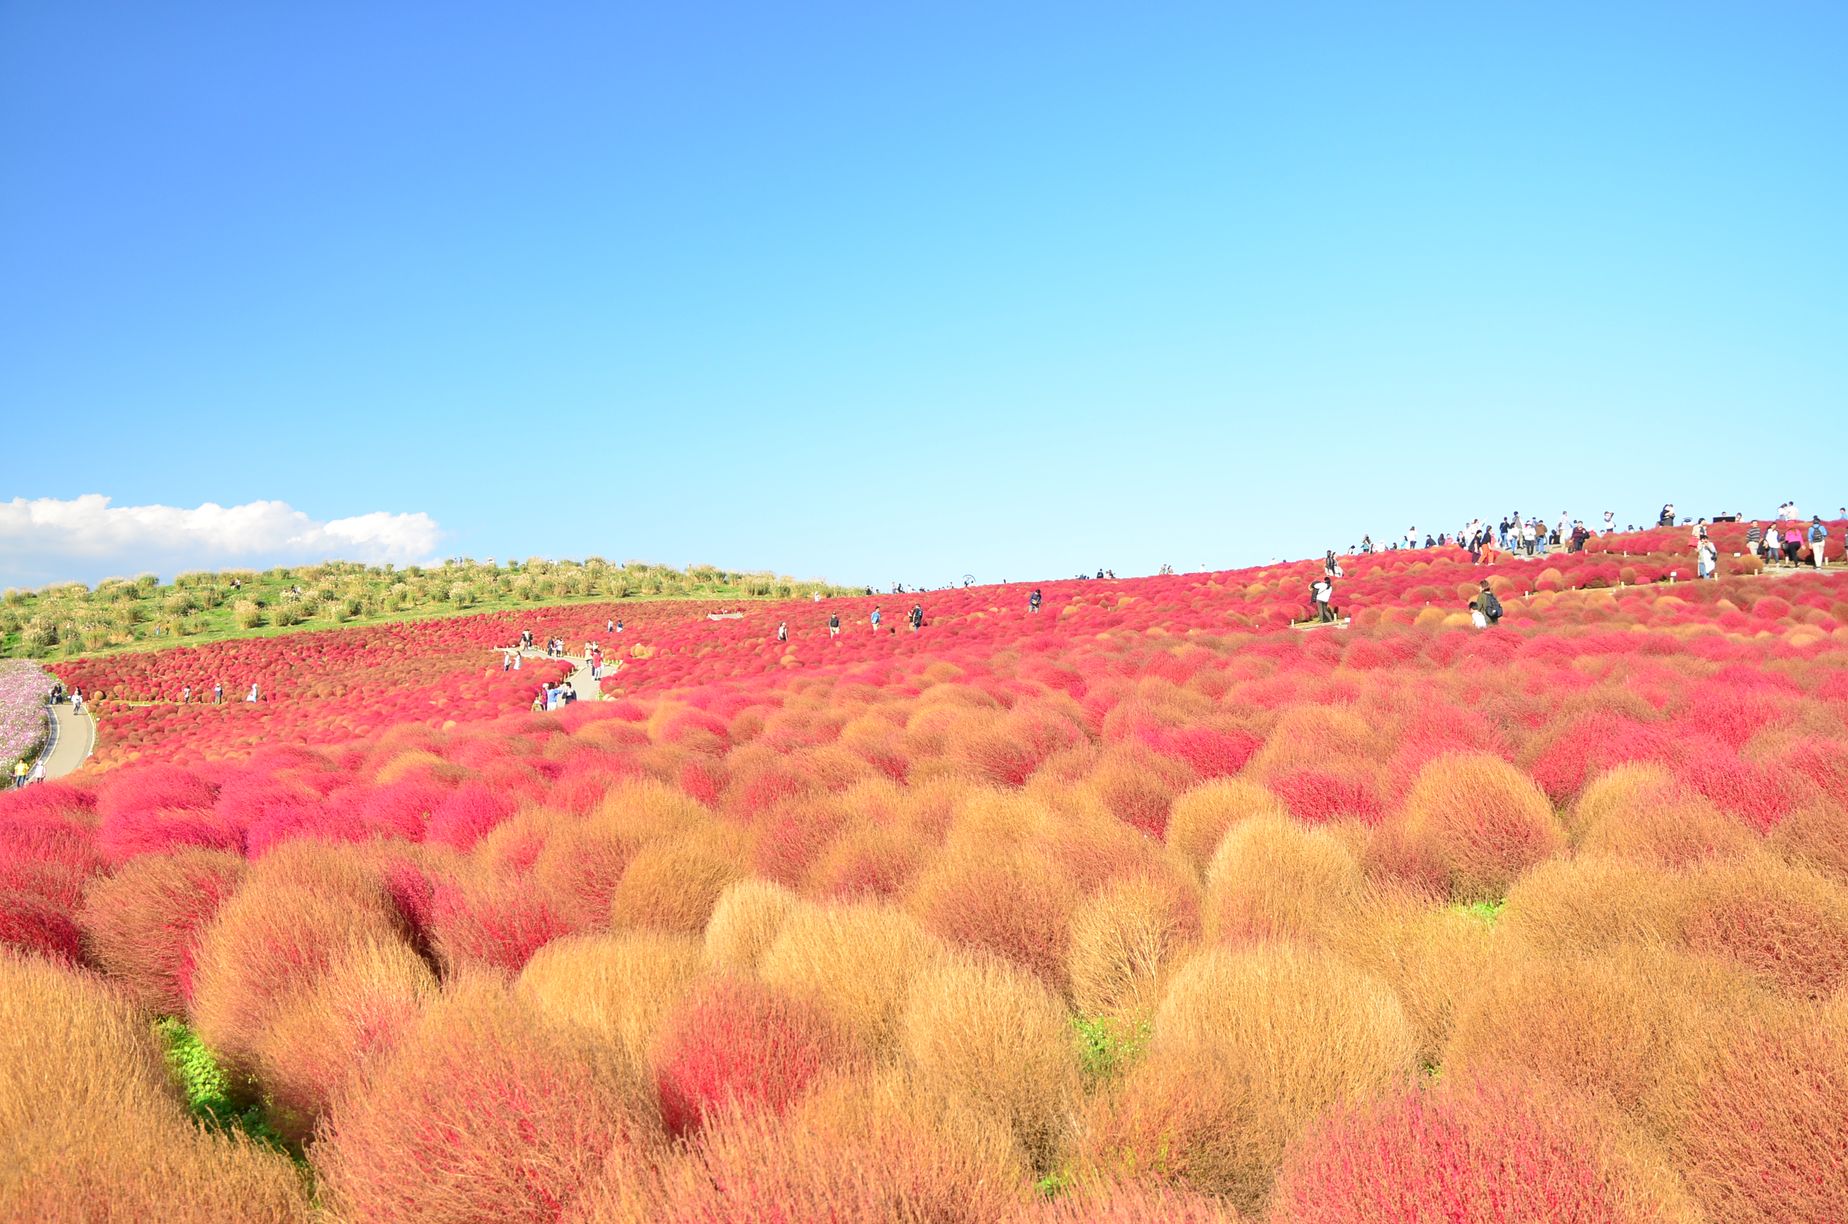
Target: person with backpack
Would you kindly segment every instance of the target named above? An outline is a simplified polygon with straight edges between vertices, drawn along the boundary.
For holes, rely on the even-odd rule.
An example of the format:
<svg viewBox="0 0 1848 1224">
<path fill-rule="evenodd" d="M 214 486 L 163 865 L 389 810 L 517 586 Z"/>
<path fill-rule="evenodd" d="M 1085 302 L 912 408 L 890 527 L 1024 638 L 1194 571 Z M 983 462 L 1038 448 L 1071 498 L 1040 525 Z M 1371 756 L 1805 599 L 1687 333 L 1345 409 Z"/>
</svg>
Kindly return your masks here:
<svg viewBox="0 0 1848 1224">
<path fill-rule="evenodd" d="M 1333 577 L 1326 576 L 1311 585 L 1311 593 L 1317 610 L 1318 620 L 1322 623 L 1328 623 L 1335 620 L 1335 611 L 1332 603 Z"/>
<path fill-rule="evenodd" d="M 1036 587 L 1030 594 L 1029 599 L 1029 611 L 1033 614 L 1039 614 L 1042 602 L 1042 590 Z"/>
<path fill-rule="evenodd" d="M 909 614 L 908 619 L 910 630 L 915 633 L 921 629 L 923 614 L 921 604 L 915 604 Z"/>
<path fill-rule="evenodd" d="M 840 630 L 840 618 L 838 612 L 831 614 L 828 621 L 828 627 L 830 638 L 838 637 Z"/>
<path fill-rule="evenodd" d="M 1696 549 L 1697 559 L 1697 577 L 1702 579 L 1717 578 L 1717 548 L 1711 539 L 1703 534 L 1699 539 Z"/>
<path fill-rule="evenodd" d="M 1808 536 L 1812 557 L 1813 566 L 1818 569 L 1825 568 L 1828 534 L 1828 530 L 1818 515 L 1813 517 Z"/>
<path fill-rule="evenodd" d="M 1504 614 L 1504 609 L 1488 581 L 1484 580 L 1480 583 L 1478 595 L 1475 604 L 1486 623 L 1483 627 L 1491 627 L 1497 625 Z"/>
</svg>

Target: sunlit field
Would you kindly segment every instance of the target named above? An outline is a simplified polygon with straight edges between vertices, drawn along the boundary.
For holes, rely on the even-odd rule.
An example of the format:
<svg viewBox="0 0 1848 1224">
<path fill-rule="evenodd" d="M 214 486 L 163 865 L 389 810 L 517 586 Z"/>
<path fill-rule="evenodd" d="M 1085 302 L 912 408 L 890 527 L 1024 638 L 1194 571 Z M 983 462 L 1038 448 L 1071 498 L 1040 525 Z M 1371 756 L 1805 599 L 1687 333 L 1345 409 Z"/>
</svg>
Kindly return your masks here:
<svg viewBox="0 0 1848 1224">
<path fill-rule="evenodd" d="M 1316 563 L 1115 581 L 1020 584 L 901 595 L 738 603 L 582 603 L 74 658 L 51 665 L 99 714 L 98 756 L 82 771 L 0 801 L 0 1219 L 601 1222 L 1390 1221 L 1840 1224 L 1848 1205 L 1848 582 L 1840 565 L 1763 574 L 1736 524 L 1717 527 L 1722 576 L 1698 582 L 1684 529 L 1600 538 L 1585 552 L 1475 564 L 1459 549 L 1344 557 L 1336 625 L 1304 627 Z M 524 630 L 605 651 L 601 699 L 534 715 L 532 693 L 572 665 L 533 657 L 507 672 L 497 651 Z M 1473 628 L 1467 605 L 1487 581 L 1508 612 L 1495 628 Z"/>
</svg>

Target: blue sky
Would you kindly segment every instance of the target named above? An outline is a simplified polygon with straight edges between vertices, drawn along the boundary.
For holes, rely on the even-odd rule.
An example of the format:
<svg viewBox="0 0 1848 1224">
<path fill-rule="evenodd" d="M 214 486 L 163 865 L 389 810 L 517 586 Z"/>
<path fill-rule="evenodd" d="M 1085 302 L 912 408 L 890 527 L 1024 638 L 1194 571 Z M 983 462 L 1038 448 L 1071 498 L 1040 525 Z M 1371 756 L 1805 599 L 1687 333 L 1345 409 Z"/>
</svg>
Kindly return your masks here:
<svg viewBox="0 0 1848 1224">
<path fill-rule="evenodd" d="M 283 555 L 348 537 L 377 555 L 582 556 L 699 562 L 887 584 L 1249 563 L 1519 508 L 1639 520 L 1669 498 L 1686 511 L 1838 506 L 1848 409 L 1848 9 L 1840 5 L 955 5 L 82 4 L 17 0 L 0 7 L 0 412 L 13 428 L 0 484 L 0 584 Z M 157 513 L 104 523 L 64 504 L 87 493 L 123 508 L 283 503 L 308 529 L 174 542 Z M 379 535 L 323 530 L 374 513 Z"/>
</svg>

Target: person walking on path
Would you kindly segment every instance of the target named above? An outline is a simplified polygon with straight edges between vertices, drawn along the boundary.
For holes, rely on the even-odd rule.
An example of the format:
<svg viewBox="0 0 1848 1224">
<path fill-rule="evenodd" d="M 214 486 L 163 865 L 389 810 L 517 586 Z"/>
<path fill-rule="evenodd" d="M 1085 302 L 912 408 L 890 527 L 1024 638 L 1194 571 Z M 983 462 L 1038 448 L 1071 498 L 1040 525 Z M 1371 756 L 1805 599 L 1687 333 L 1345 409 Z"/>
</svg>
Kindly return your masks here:
<svg viewBox="0 0 1848 1224">
<path fill-rule="evenodd" d="M 1803 532 L 1793 523 L 1784 533 L 1786 561 L 1792 567 L 1799 565 L 1799 557 L 1803 544 Z"/>
<path fill-rule="evenodd" d="M 909 614 L 908 619 L 910 630 L 915 633 L 921 629 L 923 614 L 921 604 L 915 604 Z"/>
<path fill-rule="evenodd" d="M 1029 612 L 1036 615 L 1040 612 L 1042 601 L 1042 593 L 1040 589 L 1036 587 L 1030 594 L 1029 599 Z"/>
<path fill-rule="evenodd" d="M 829 638 L 837 638 L 840 632 L 840 618 L 838 613 L 832 613 L 829 618 L 828 622 Z"/>
<path fill-rule="evenodd" d="M 1813 566 L 1818 569 L 1825 568 L 1828 534 L 1828 529 L 1818 515 L 1813 517 L 1808 536 L 1812 557 Z"/>
<path fill-rule="evenodd" d="M 29 768 L 23 757 L 15 762 L 12 773 L 14 789 L 22 788 L 26 785 Z"/>
<path fill-rule="evenodd" d="M 880 608 L 876 606 L 872 611 L 869 618 L 872 630 L 876 633 L 879 628 L 882 614 Z"/>
<path fill-rule="evenodd" d="M 46 780 L 46 766 L 42 755 L 35 763 L 28 782 L 35 784 L 42 783 Z"/>
</svg>

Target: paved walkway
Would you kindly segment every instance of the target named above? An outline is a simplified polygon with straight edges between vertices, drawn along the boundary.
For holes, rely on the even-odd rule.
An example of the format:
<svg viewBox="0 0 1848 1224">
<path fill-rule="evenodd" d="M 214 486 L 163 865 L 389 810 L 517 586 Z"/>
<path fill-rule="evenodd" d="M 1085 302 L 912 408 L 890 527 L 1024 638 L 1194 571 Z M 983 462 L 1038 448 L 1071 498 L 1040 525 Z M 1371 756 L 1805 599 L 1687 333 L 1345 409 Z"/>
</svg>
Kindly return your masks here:
<svg viewBox="0 0 1848 1224">
<path fill-rule="evenodd" d="M 574 670 L 564 681 L 575 690 L 579 700 L 592 701 L 602 700 L 600 681 L 592 678 L 591 664 L 587 657 L 566 655 L 548 656 L 542 649 L 529 648 L 519 651 L 523 658 L 542 660 L 549 659 L 562 660 L 574 664 Z M 605 655 L 605 675 L 611 674 L 616 670 L 614 658 Z M 511 648 L 499 648 L 502 653 L 507 653 Z"/>
<path fill-rule="evenodd" d="M 63 777 L 77 770 L 93 753 L 96 745 L 96 724 L 94 716 L 86 711 L 82 716 L 75 713 L 69 700 L 49 708 L 52 721 L 47 750 L 41 753 L 47 780 Z"/>
</svg>

